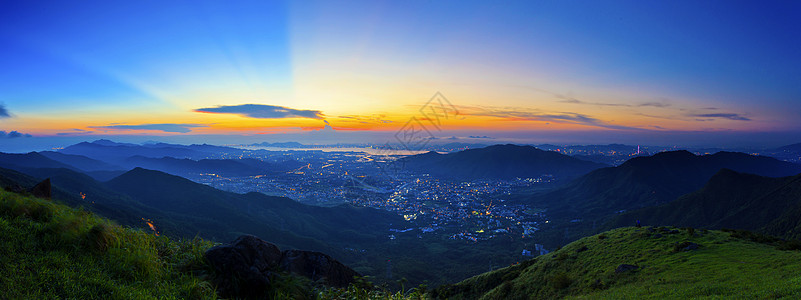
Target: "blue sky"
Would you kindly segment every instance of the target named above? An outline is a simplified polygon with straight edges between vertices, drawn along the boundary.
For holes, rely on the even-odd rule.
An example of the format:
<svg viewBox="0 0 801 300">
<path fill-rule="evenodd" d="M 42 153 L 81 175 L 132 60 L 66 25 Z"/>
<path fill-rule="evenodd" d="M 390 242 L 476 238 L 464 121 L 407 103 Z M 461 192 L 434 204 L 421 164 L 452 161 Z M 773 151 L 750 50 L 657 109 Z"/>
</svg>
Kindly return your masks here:
<svg viewBox="0 0 801 300">
<path fill-rule="evenodd" d="M 447 131 L 503 137 L 516 142 L 547 142 L 557 133 L 565 142 L 584 143 L 589 136 L 607 138 L 611 143 L 643 136 L 665 136 L 664 143 L 682 143 L 682 134 L 730 137 L 717 143 L 739 144 L 750 136 L 771 136 L 757 143 L 779 144 L 801 141 L 801 43 L 801 1 L 750 2 L 746 1 L 502 1 L 498 2 L 442 1 L 315 1 L 301 2 L 239 1 L 232 3 L 201 1 L 114 1 L 50 2 L 1 1 L 0 14 L 0 103 L 9 116 L 0 115 L 0 130 L 28 134 L 38 141 L 105 136 L 142 139 L 147 137 L 214 142 L 219 135 L 242 136 L 244 140 L 289 140 L 329 123 L 335 129 L 366 140 L 396 132 L 436 91 L 446 95 L 461 114 L 443 127 Z M 217 107 L 258 108 L 315 112 L 313 119 L 296 114 L 270 114 L 268 118 L 253 117 L 259 112 L 209 113 L 203 110 Z M 0 139 L 0 150 L 23 139 Z"/>
</svg>

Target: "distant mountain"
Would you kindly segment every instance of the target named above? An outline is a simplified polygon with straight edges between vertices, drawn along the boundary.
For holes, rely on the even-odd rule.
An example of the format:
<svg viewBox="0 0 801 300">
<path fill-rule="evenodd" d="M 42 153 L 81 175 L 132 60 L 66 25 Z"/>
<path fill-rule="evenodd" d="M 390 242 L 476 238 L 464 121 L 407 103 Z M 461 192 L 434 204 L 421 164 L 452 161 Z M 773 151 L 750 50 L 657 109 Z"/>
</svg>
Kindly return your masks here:
<svg viewBox="0 0 801 300">
<path fill-rule="evenodd" d="M 203 153 L 184 147 L 148 147 L 137 145 L 124 144 L 120 145 L 116 144 L 110 144 L 106 142 L 100 143 L 95 142 L 84 142 L 70 146 L 60 150 L 60 153 L 65 154 L 80 155 L 110 163 L 119 163 L 130 157 L 135 156 L 153 157 L 157 158 L 166 157 L 185 158 L 204 157 Z"/>
<path fill-rule="evenodd" d="M 439 176 L 472 179 L 492 178 L 509 179 L 517 177 L 524 178 L 538 177 L 544 175 L 552 175 L 560 179 L 576 177 L 607 165 L 585 161 L 555 152 L 541 150 L 531 146 L 503 145 L 495 145 L 483 148 L 471 149 L 449 154 L 440 154 L 433 152 L 406 157 L 399 160 L 406 168 Z"/>
<path fill-rule="evenodd" d="M 296 142 L 279 142 L 273 143 L 264 142 L 260 143 L 251 144 L 251 146 L 271 147 L 288 148 L 301 148 L 306 147 L 306 145 Z"/>
<path fill-rule="evenodd" d="M 242 176 L 261 175 L 283 170 L 283 167 L 254 159 L 223 160 L 217 159 L 204 159 L 200 160 L 184 159 L 179 159 L 170 157 L 156 158 L 151 158 L 140 156 L 134 156 L 125 160 L 123 164 L 130 168 L 141 167 L 147 169 L 156 170 L 180 176 L 195 175 L 202 173 L 211 173 L 226 176 Z"/>
<path fill-rule="evenodd" d="M 801 238 L 801 174 L 789 177 L 773 178 L 754 175 L 723 169 L 713 176 L 702 189 L 685 195 L 667 204 L 642 209 L 615 216 L 606 227 L 628 226 L 639 220 L 644 224 L 653 225 L 669 225 L 719 229 L 720 228 L 730 228 L 764 232 L 773 235 L 791 238 Z"/>
<path fill-rule="evenodd" d="M 531 197 L 529 204 L 548 207 L 548 216 L 565 219 L 597 219 L 621 211 L 637 209 L 667 203 L 682 195 L 699 189 L 721 169 L 726 168 L 736 171 L 774 177 L 790 176 L 801 173 L 801 165 L 777 160 L 773 158 L 730 152 L 721 152 L 711 155 L 697 156 L 685 150 L 659 153 L 649 157 L 640 157 L 634 158 L 617 167 L 599 169 L 589 173 L 553 191 Z"/>
<path fill-rule="evenodd" d="M 111 164 L 101 161 L 93 159 L 80 155 L 73 155 L 50 151 L 43 151 L 38 153 L 48 158 L 76 168 L 85 171 L 105 171 L 122 170 L 123 167 Z"/>
<path fill-rule="evenodd" d="M 801 152 L 801 143 L 795 143 L 797 144 L 793 144 L 780 147 L 777 149 L 778 151 L 797 152 Z"/>
<path fill-rule="evenodd" d="M 56 161 L 36 152 L 31 152 L 24 154 L 18 154 L 0 153 L 0 167 L 2 167 L 17 170 L 28 168 L 59 168 L 76 169 L 75 167 L 61 162 Z"/>
</svg>

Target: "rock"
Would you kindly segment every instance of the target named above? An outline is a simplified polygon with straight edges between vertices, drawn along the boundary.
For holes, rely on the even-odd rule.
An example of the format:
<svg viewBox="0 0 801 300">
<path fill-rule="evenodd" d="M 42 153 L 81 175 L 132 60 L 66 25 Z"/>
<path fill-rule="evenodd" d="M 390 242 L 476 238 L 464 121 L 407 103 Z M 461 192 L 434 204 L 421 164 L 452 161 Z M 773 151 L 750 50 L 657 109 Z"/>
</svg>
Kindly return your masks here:
<svg viewBox="0 0 801 300">
<path fill-rule="evenodd" d="M 660 238 L 664 235 L 658 233 L 656 234 L 655 234 L 651 237 L 656 238 Z"/>
<path fill-rule="evenodd" d="M 675 229 L 668 232 L 670 234 L 676 234 L 680 233 L 679 230 L 675 230 Z"/>
<path fill-rule="evenodd" d="M 34 186 L 31 191 L 31 194 L 36 197 L 40 198 L 51 199 L 52 188 L 51 185 L 50 178 L 48 178 Z"/>
<path fill-rule="evenodd" d="M 355 281 L 354 277 L 360 274 L 324 253 L 310 251 L 294 250 L 281 251 L 277 246 L 251 235 L 243 235 L 230 244 L 216 246 L 208 250 L 204 255 L 215 272 L 213 282 L 217 287 L 218 295 L 224 298 L 266 298 L 267 294 L 271 287 L 271 282 L 278 277 L 280 272 L 287 272 L 307 277 L 316 282 L 337 287 L 346 287 Z"/>
<path fill-rule="evenodd" d="M 232 244 L 216 246 L 208 250 L 204 255 L 217 275 L 214 281 L 220 296 L 226 298 L 240 297 L 245 298 L 261 298 L 269 287 L 270 279 L 282 256 L 280 249 L 275 245 L 251 235 L 243 235 L 236 239 Z"/>
<path fill-rule="evenodd" d="M 577 254 L 578 253 L 588 250 L 588 247 L 585 245 L 576 250 Z"/>
<path fill-rule="evenodd" d="M 635 265 L 625 264 L 621 264 L 615 269 L 615 273 L 623 273 L 631 271 L 633 271 L 639 268 L 639 267 Z"/>
<path fill-rule="evenodd" d="M 307 277 L 314 281 L 320 280 L 331 286 L 338 287 L 347 287 L 350 283 L 354 282 L 354 276 L 361 276 L 355 271 L 329 256 L 320 252 L 293 250 L 286 250 L 283 254 L 280 265 L 283 270 L 299 275 Z"/>
<path fill-rule="evenodd" d="M 687 241 L 683 241 L 685 242 L 678 243 L 673 247 L 677 251 L 691 251 L 696 250 L 700 248 L 699 244 Z"/>
</svg>

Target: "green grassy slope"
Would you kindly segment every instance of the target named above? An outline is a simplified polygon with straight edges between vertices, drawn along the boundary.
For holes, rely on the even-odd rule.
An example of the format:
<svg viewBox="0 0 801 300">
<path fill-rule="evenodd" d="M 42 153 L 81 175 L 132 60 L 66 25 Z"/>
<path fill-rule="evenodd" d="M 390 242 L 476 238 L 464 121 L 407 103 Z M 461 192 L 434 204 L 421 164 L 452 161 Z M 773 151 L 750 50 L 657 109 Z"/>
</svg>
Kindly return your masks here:
<svg viewBox="0 0 801 300">
<path fill-rule="evenodd" d="M 213 286 L 193 275 L 204 272 L 207 268 L 201 255 L 211 244 L 202 240 L 186 241 L 174 241 L 164 237 L 156 237 L 151 233 L 121 227 L 86 211 L 74 209 L 46 200 L 28 197 L 0 190 L 0 289 L 5 299 L 55 299 L 62 298 L 85 299 L 216 299 Z"/>
<path fill-rule="evenodd" d="M 675 298 L 731 298 L 756 299 L 775 298 L 798 299 L 801 294 L 801 252 L 778 250 L 776 246 L 752 242 L 727 232 L 694 230 L 693 234 L 684 229 L 671 232 L 673 228 L 656 229 L 652 232 L 646 228 L 629 227 L 617 229 L 578 240 L 550 254 L 527 261 L 520 264 L 477 276 L 454 285 L 442 286 L 433 293 L 434 297 L 454 299 L 546 299 L 559 298 L 582 299 L 652 299 Z M 692 242 L 700 245 L 700 249 L 689 251 L 678 250 L 676 245 L 685 242 Z M 620 273 L 614 272 L 622 263 L 639 266 L 636 270 Z"/>
<path fill-rule="evenodd" d="M 145 231 L 123 227 L 83 209 L 75 209 L 59 203 L 10 192 L 0 189 L 0 299 L 218 299 L 216 292 L 210 281 L 216 275 L 203 257 L 204 252 L 214 245 L 210 242 L 199 239 L 177 241 Z M 270 299 L 422 299 L 424 290 L 412 289 L 405 292 L 391 292 L 385 289 L 377 289 L 364 282 L 341 289 L 324 286 L 303 277 L 277 271 L 265 296 Z"/>
</svg>

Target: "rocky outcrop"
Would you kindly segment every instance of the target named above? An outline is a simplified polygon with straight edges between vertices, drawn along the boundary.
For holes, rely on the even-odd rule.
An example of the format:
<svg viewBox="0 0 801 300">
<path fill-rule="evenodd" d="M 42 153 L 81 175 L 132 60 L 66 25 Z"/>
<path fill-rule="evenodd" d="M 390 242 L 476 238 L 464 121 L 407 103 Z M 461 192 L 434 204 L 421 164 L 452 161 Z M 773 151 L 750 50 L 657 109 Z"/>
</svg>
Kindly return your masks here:
<svg viewBox="0 0 801 300">
<path fill-rule="evenodd" d="M 51 199 L 52 189 L 50 178 L 48 178 L 34 186 L 31 191 L 31 194 L 36 197 L 40 198 Z"/>
<path fill-rule="evenodd" d="M 217 246 L 208 250 L 204 256 L 215 271 L 214 283 L 217 287 L 218 295 L 225 298 L 262 298 L 270 288 L 270 283 L 283 273 L 290 273 L 306 277 L 316 282 L 337 287 L 345 287 L 354 281 L 354 276 L 360 276 L 358 273 L 324 253 L 310 251 L 294 250 L 281 251 L 277 246 L 252 235 L 243 235 L 230 244 Z"/>
<path fill-rule="evenodd" d="M 615 273 L 624 273 L 636 270 L 639 268 L 638 266 L 629 264 L 621 264 L 615 269 Z"/>
<path fill-rule="evenodd" d="M 354 281 L 354 276 L 361 276 L 356 272 L 340 262 L 325 254 L 320 252 L 293 250 L 288 250 L 283 252 L 280 264 L 281 269 L 289 272 L 295 274 L 310 278 L 314 281 L 323 280 L 327 285 L 338 287 L 346 287 Z"/>
</svg>

